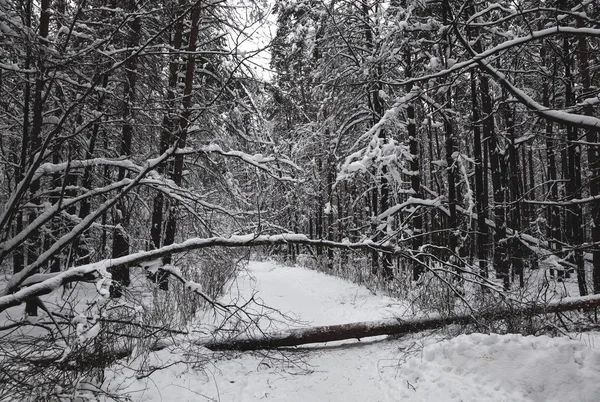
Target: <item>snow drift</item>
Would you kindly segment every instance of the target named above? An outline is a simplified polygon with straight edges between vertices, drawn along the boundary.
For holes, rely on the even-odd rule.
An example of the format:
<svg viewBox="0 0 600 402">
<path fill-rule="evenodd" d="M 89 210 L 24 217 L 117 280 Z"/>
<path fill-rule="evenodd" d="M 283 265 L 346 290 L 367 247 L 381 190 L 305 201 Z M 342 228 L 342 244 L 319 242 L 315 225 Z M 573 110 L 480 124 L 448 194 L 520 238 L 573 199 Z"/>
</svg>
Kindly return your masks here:
<svg viewBox="0 0 600 402">
<path fill-rule="evenodd" d="M 401 377 L 405 386 L 399 399 L 418 401 L 598 401 L 600 393 L 600 352 L 591 349 L 582 342 L 563 337 L 551 338 L 546 336 L 498 335 L 471 334 L 459 336 L 451 340 L 426 346 L 420 356 L 409 359 L 401 368 Z"/>
</svg>

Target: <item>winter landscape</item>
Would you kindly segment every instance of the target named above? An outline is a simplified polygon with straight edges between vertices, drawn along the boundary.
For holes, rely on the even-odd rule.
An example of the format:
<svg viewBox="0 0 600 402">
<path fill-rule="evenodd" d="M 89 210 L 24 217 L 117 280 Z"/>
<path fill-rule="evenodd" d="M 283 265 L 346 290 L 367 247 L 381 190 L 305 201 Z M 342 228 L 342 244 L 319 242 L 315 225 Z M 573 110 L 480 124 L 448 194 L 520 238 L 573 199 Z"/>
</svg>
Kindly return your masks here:
<svg viewBox="0 0 600 402">
<path fill-rule="evenodd" d="M 600 390 L 600 11 L 597 0 L 456 1 L 452 0 L 0 0 L 0 401 L 598 401 Z"/>
</svg>

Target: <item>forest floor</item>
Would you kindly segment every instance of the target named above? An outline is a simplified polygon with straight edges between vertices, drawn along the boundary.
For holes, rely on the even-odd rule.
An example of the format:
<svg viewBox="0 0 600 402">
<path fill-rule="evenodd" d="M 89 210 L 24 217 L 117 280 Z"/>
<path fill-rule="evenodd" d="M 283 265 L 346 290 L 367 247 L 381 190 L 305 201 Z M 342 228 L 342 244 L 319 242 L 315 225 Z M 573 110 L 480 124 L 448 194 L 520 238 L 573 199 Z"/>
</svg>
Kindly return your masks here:
<svg viewBox="0 0 600 402">
<path fill-rule="evenodd" d="M 367 340 L 350 340 L 273 352 L 215 355 L 206 350 L 198 367 L 182 362 L 182 355 L 169 350 L 157 351 L 146 364 L 166 367 L 138 380 L 132 376 L 136 362 L 109 374 L 106 384 L 115 391 L 126 393 L 135 401 L 361 401 L 596 401 L 600 391 L 600 333 L 588 333 L 574 338 L 526 337 L 520 335 L 470 334 L 451 338 L 448 333 L 437 332 L 396 338 L 380 337 Z M 290 326 L 337 324 L 404 316 L 410 307 L 395 299 L 375 294 L 364 287 L 318 272 L 298 267 L 285 267 L 273 262 L 250 262 L 248 268 L 237 280 L 232 292 L 242 299 L 254 294 L 266 304 L 296 319 Z M 273 330 L 290 324 L 272 322 Z"/>
</svg>

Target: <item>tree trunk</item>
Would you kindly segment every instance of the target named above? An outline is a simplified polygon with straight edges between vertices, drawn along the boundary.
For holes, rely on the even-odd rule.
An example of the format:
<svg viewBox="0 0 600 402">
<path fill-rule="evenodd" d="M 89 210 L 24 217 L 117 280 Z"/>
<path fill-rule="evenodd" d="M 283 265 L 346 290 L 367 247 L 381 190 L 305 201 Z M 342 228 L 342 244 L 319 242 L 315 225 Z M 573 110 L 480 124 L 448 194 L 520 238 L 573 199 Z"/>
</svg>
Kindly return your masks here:
<svg viewBox="0 0 600 402">
<path fill-rule="evenodd" d="M 488 271 L 486 257 L 486 250 L 488 243 L 488 230 L 486 222 L 487 204 L 487 188 L 484 187 L 484 182 L 483 177 L 486 173 L 486 168 L 483 164 L 482 157 L 481 129 L 479 108 L 477 100 L 477 93 L 475 75 L 475 70 L 471 70 L 470 76 L 471 86 L 472 115 L 473 129 L 473 150 L 475 165 L 475 196 L 477 208 L 477 258 L 479 262 L 479 267 L 480 275 L 487 279 Z"/>
<path fill-rule="evenodd" d="M 325 128 L 324 138 L 325 142 L 323 145 L 323 149 L 326 154 L 325 173 L 326 193 L 329 207 L 327 217 L 327 228 L 326 232 L 327 240 L 332 241 L 334 240 L 334 220 L 333 197 L 333 189 L 335 177 L 335 158 L 331 144 L 332 144 L 331 132 L 329 128 Z M 327 266 L 329 270 L 333 270 L 334 266 L 333 265 L 334 256 L 333 249 L 329 248 L 327 251 Z"/>
<path fill-rule="evenodd" d="M 476 324 L 487 321 L 496 321 L 506 319 L 562 312 L 580 309 L 590 309 L 600 306 L 600 296 L 576 298 L 547 304 L 528 306 L 515 306 L 483 311 L 470 315 L 466 314 L 447 317 L 424 318 L 407 320 L 395 319 L 296 329 L 271 334 L 258 338 L 241 338 L 209 342 L 202 345 L 212 350 L 233 350 L 244 351 L 296 346 L 307 344 L 337 341 L 348 339 L 359 339 L 376 336 L 415 333 L 431 329 L 436 329 L 449 325 L 457 324 L 461 325 Z"/>
<path fill-rule="evenodd" d="M 447 229 L 449 233 L 449 241 L 448 245 L 450 250 L 450 262 L 454 263 L 458 263 L 457 258 L 460 253 L 459 250 L 459 244 L 457 232 L 458 230 L 457 207 L 456 190 L 456 162 L 454 158 L 455 146 L 455 142 L 453 136 L 452 124 L 446 117 L 444 121 L 446 129 L 446 136 L 447 136 L 445 145 L 446 149 L 446 155 L 448 182 L 448 204 L 449 216 L 447 225 Z"/>
<path fill-rule="evenodd" d="M 86 264 L 90 262 L 90 257 L 91 251 L 86 244 L 85 235 L 82 235 L 81 237 L 74 240 L 73 246 L 75 250 L 77 264 Z M 85 159 L 91 159 L 93 157 L 101 123 L 99 121 L 94 124 L 88 142 L 88 146 L 85 152 Z M 82 180 L 82 188 L 90 190 L 92 189 L 94 166 L 89 166 L 84 169 Z M 83 219 L 91 213 L 91 200 L 86 199 L 82 201 L 79 211 L 79 218 Z M 105 96 L 102 92 L 98 97 L 97 110 L 98 114 L 102 112 Z M 104 74 L 102 78 L 102 89 L 105 90 L 108 85 L 108 74 Z"/>
<path fill-rule="evenodd" d="M 415 117 L 415 109 L 412 102 L 407 105 L 406 113 L 408 122 L 407 127 L 407 131 L 409 142 L 409 150 L 411 155 L 410 166 L 411 174 L 410 179 L 414 198 L 422 198 L 421 185 L 421 180 L 419 154 L 419 144 L 417 136 Z M 412 249 L 419 250 L 423 244 L 423 219 L 421 213 L 416 213 L 412 219 L 413 229 Z M 407 44 L 407 49 L 405 53 L 405 79 L 411 78 L 412 74 L 412 59 L 410 49 Z M 413 280 L 418 281 L 423 273 L 423 266 L 419 263 L 415 263 L 413 267 Z M 406 87 L 406 92 L 409 93 L 413 90 L 413 84 L 409 83 Z"/>
<path fill-rule="evenodd" d="M 128 58 L 124 64 L 125 76 L 123 91 L 124 100 L 122 117 L 123 121 L 122 132 L 120 146 L 120 154 L 126 157 L 130 157 L 132 153 L 133 121 L 133 109 L 136 95 L 137 67 L 137 57 L 128 53 Z M 127 231 L 129 224 L 130 217 L 125 198 L 121 198 L 117 204 L 115 209 L 113 223 L 116 226 L 113 232 L 112 257 L 117 258 L 129 254 L 130 242 Z M 122 294 L 123 287 L 128 287 L 130 283 L 129 270 L 128 266 L 124 266 L 114 270 L 111 270 L 113 283 L 110 289 L 112 297 L 119 298 Z M 130 35 L 127 41 L 127 47 L 135 47 L 139 42 L 139 38 L 141 31 L 141 26 L 139 17 L 134 17 L 129 25 Z M 127 6 L 129 13 L 135 13 L 136 9 L 136 4 L 135 0 L 129 0 Z M 118 174 L 118 181 L 123 180 L 127 175 L 126 169 L 121 167 Z"/>
<path fill-rule="evenodd" d="M 589 180 L 590 196 L 596 196 L 600 195 L 600 148 L 598 145 L 598 130 L 588 129 L 586 132 L 586 141 L 588 144 L 588 149 L 587 154 L 589 170 Z M 594 200 L 591 205 L 591 226 L 592 242 L 595 246 L 592 252 L 593 256 L 593 292 L 596 294 L 600 293 L 600 200 Z M 586 37 L 582 36 L 579 39 L 577 51 L 579 62 L 579 69 L 581 74 L 583 90 L 582 98 L 593 97 L 592 90 L 588 46 Z M 584 114 L 587 116 L 593 116 L 594 111 L 592 105 L 588 103 L 584 108 Z M 578 26 L 582 25 L 581 20 L 578 20 Z"/>
<path fill-rule="evenodd" d="M 505 204 L 505 198 L 506 182 L 504 161 L 501 154 L 499 141 L 495 132 L 492 100 L 489 87 L 488 77 L 482 74 L 480 84 L 482 97 L 483 125 L 484 140 L 487 144 L 487 149 L 492 172 L 492 187 L 494 198 L 494 220 L 495 224 L 494 239 L 494 255 L 493 260 L 497 278 L 502 279 L 504 288 L 508 290 L 510 283 L 509 272 L 506 257 L 506 245 Z M 478 40 L 474 47 L 475 51 L 479 53 L 482 51 Z"/>
<path fill-rule="evenodd" d="M 557 171 L 555 150 L 557 146 L 557 142 L 553 137 L 553 122 L 546 119 L 545 128 L 545 137 L 546 155 L 548 166 L 548 171 L 547 190 L 551 200 L 555 201 L 559 201 L 558 175 Z M 547 210 L 547 237 L 550 250 L 554 253 L 556 253 L 562 240 L 561 231 L 561 209 L 557 206 L 549 206 Z M 542 100 L 543 106 L 550 108 L 550 77 L 544 77 L 542 88 Z M 545 67 L 549 69 L 550 63 L 547 53 L 546 44 L 542 44 L 540 51 L 540 57 Z M 554 270 L 551 270 L 549 274 L 554 275 Z M 555 73 L 551 79 L 555 80 Z"/>
<path fill-rule="evenodd" d="M 191 11 L 190 24 L 191 26 L 188 45 L 186 50 L 188 55 L 186 64 L 185 81 L 182 110 L 179 119 L 179 124 L 175 140 L 177 148 L 183 148 L 186 146 L 189 121 L 191 114 L 192 98 L 196 64 L 196 50 L 199 33 L 200 14 L 201 6 L 196 4 Z M 175 202 L 171 201 L 170 209 L 168 217 L 163 247 L 174 243 L 177 227 L 177 218 L 176 214 L 177 210 Z M 180 154 L 176 154 L 174 160 L 172 175 L 172 180 L 177 186 L 181 186 L 183 179 L 184 156 Z M 164 290 L 168 289 L 167 277 L 166 276 L 161 279 L 160 288 Z M 165 264 L 170 263 L 170 256 L 164 259 Z"/>
<path fill-rule="evenodd" d="M 456 185 L 457 165 L 456 154 L 455 154 L 457 146 L 454 134 L 454 128 L 450 116 L 442 112 L 444 121 L 444 127 L 446 138 L 445 142 L 448 182 L 448 200 L 449 218 L 447 227 L 449 234 L 450 261 L 458 266 L 462 266 L 462 261 L 461 257 L 463 252 L 459 234 L 459 224 L 457 214 L 457 209 L 458 197 Z M 447 58 L 452 53 L 451 42 L 449 31 L 445 31 L 442 41 L 442 45 L 440 49 L 440 58 L 444 63 L 444 67 L 448 68 Z M 452 93 L 453 85 L 449 82 L 447 91 L 444 95 L 444 110 L 451 110 L 453 97 Z M 442 2 L 442 18 L 444 25 L 448 24 L 451 11 L 448 2 Z"/>
<path fill-rule="evenodd" d="M 510 176 L 510 216 L 511 222 L 509 226 L 513 229 L 513 234 L 509 249 L 510 253 L 509 257 L 512 268 L 513 275 L 518 275 L 520 288 L 524 287 L 524 272 L 522 246 L 517 236 L 521 228 L 520 188 L 519 184 L 520 178 L 519 174 L 520 170 L 518 162 L 518 155 L 515 143 L 516 137 L 515 129 L 514 112 L 509 104 L 505 102 L 504 109 L 505 121 L 509 142 L 508 154 L 509 158 Z M 505 100 L 507 95 L 505 92 Z"/>
<path fill-rule="evenodd" d="M 389 207 L 389 187 L 387 166 L 381 165 L 381 172 L 375 172 L 375 175 L 379 177 L 379 181 L 372 191 L 372 212 L 374 220 L 373 227 L 375 231 L 374 241 L 378 241 L 384 239 L 385 231 L 383 233 L 377 229 L 378 223 L 376 219 L 379 213 L 386 211 Z M 379 121 L 385 112 L 383 102 L 380 95 L 382 88 L 380 81 L 381 73 L 381 66 L 376 66 L 375 70 L 375 75 L 369 85 L 367 96 L 367 101 L 372 113 L 372 121 L 374 125 Z M 379 253 L 373 252 L 372 257 L 372 269 L 374 274 L 378 273 L 380 267 L 382 276 L 387 279 L 391 279 L 393 275 L 392 262 L 388 255 L 382 255 L 380 259 Z M 372 28 L 369 23 L 370 19 L 370 5 L 368 1 L 362 0 L 362 16 L 364 23 L 364 35 L 367 49 L 371 52 L 374 50 L 374 40 Z M 378 136 L 380 144 L 385 144 L 386 140 L 386 130 L 383 127 L 379 128 Z M 392 218 L 388 217 L 386 227 L 387 228 Z"/>
<path fill-rule="evenodd" d="M 174 50 L 170 53 L 168 86 L 166 93 L 166 110 L 163 116 L 159 145 L 159 154 L 165 153 L 170 145 L 174 145 L 174 139 L 175 135 L 173 132 L 175 126 L 174 117 L 177 113 L 176 95 L 178 76 L 181 69 L 181 64 L 179 60 L 183 37 L 183 32 L 184 28 L 183 19 L 181 19 L 173 26 L 173 40 L 170 44 Z M 153 209 L 151 221 L 151 247 L 160 249 L 163 230 L 165 200 L 163 193 L 159 191 L 155 196 L 153 202 Z M 165 290 L 168 289 L 167 274 L 159 270 L 159 271 L 149 279 L 159 283 L 159 287 Z M 158 169 L 158 173 L 163 175 L 167 172 L 162 164 Z"/>
<path fill-rule="evenodd" d="M 32 123 L 31 132 L 29 138 L 29 149 L 30 165 L 33 164 L 33 160 L 35 156 L 41 149 L 45 82 L 45 67 L 44 60 L 46 49 L 48 45 L 47 38 L 49 29 L 50 13 L 50 0 L 41 0 L 40 19 L 38 31 L 40 50 L 37 62 L 37 74 L 35 82 Z M 31 235 L 28 243 L 27 260 L 28 264 L 32 264 L 36 261 L 41 249 L 41 234 L 39 230 L 35 230 Z M 30 204 L 34 205 L 40 205 L 41 203 L 39 191 L 41 187 L 39 179 L 35 179 L 30 184 L 29 189 L 31 196 Z M 26 306 L 26 313 L 31 316 L 37 316 L 37 299 L 34 298 L 27 301 Z M 33 207 L 28 217 L 30 224 L 37 218 L 38 208 Z M 31 274 L 38 273 L 35 269 Z"/>
<path fill-rule="evenodd" d="M 582 210 L 580 204 L 571 204 L 567 209 L 567 231 L 569 238 L 569 243 L 574 247 L 573 252 L 580 294 L 583 296 L 587 294 L 587 289 L 583 256 L 582 250 L 578 248 L 583 242 L 583 231 L 581 226 L 582 218 Z M 577 128 L 572 126 L 567 126 L 567 139 L 568 173 L 566 186 L 567 196 L 568 199 L 581 198 L 581 159 L 580 146 L 576 143 L 578 139 Z M 573 81 L 571 69 L 570 45 L 567 37 L 563 38 L 563 48 L 565 75 L 564 79 L 565 87 L 565 107 L 572 105 L 574 101 L 573 86 Z"/>
<path fill-rule="evenodd" d="M 29 118 L 31 106 L 31 87 L 30 80 L 26 79 L 23 92 L 23 124 L 21 148 L 20 159 L 20 163 L 15 172 L 15 189 L 19 182 L 23 180 L 25 171 L 27 167 L 29 146 L 29 127 L 30 125 Z M 17 273 L 23 270 L 25 261 L 24 246 L 18 246 L 13 253 L 13 273 Z M 27 0 L 24 6 L 25 10 L 24 20 L 27 27 L 31 29 L 32 21 L 32 17 L 31 0 Z M 16 212 L 15 219 L 15 233 L 20 233 L 23 229 L 23 213 L 21 209 Z M 26 48 L 25 62 L 24 65 L 26 69 L 30 69 L 32 56 L 31 51 L 31 44 L 27 43 Z"/>
</svg>

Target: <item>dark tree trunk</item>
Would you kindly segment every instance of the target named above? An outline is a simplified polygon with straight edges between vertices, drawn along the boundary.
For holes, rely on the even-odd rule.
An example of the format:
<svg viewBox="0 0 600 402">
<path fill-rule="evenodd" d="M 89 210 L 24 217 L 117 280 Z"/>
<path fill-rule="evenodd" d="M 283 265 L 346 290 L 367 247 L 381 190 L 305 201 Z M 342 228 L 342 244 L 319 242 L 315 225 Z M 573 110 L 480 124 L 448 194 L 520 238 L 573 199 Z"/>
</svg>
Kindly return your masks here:
<svg viewBox="0 0 600 402">
<path fill-rule="evenodd" d="M 190 21 L 191 27 L 187 49 L 188 55 L 186 64 L 184 94 L 183 99 L 182 110 L 179 119 L 179 123 L 175 140 L 177 148 L 183 148 L 186 146 L 189 121 L 191 115 L 191 111 L 196 62 L 196 51 L 199 33 L 200 14 L 201 6 L 197 5 L 192 8 Z M 170 207 L 165 234 L 164 247 L 174 243 L 177 227 L 177 209 L 175 204 L 172 200 Z M 181 186 L 183 179 L 184 156 L 180 154 L 175 155 L 172 174 L 172 180 L 177 186 Z M 161 289 L 166 290 L 168 289 L 167 277 L 165 275 L 161 280 L 159 285 Z M 167 264 L 171 262 L 170 257 L 166 257 L 163 262 Z"/>
<path fill-rule="evenodd" d="M 182 45 L 184 25 L 182 18 L 174 25 L 172 34 L 173 40 L 171 44 L 173 50 L 170 55 L 168 84 L 166 96 L 166 111 L 163 117 L 159 145 L 159 154 L 166 152 L 170 145 L 174 145 L 175 141 L 175 134 L 173 131 L 175 126 L 174 117 L 177 113 L 177 104 L 175 100 L 176 96 L 178 76 L 181 69 L 181 65 L 179 61 L 179 52 Z M 154 248 L 160 248 L 162 239 L 165 207 L 165 199 L 163 193 L 159 191 L 155 196 L 153 202 L 153 209 L 151 221 L 151 246 Z M 159 283 L 160 288 L 168 289 L 167 275 L 163 271 L 159 271 L 149 279 Z M 163 165 L 158 167 L 158 173 L 165 175 L 166 171 Z M 169 230 L 176 230 L 173 227 Z"/>
<path fill-rule="evenodd" d="M 378 214 L 383 212 L 389 209 L 389 186 L 387 174 L 387 166 L 383 165 L 379 174 L 379 181 L 372 191 L 372 200 L 373 228 L 375 231 L 374 241 L 382 240 L 385 234 L 377 230 L 378 222 L 376 222 Z M 367 95 L 367 101 L 371 110 L 373 124 L 377 123 L 383 115 L 384 111 L 383 101 L 380 96 L 380 92 L 382 88 L 380 81 L 381 73 L 381 66 L 375 67 L 375 76 L 369 86 L 369 91 Z M 372 271 L 376 275 L 381 267 L 381 275 L 388 280 L 393 277 L 392 261 L 388 255 L 384 255 L 380 258 L 378 253 L 373 252 L 372 257 Z M 364 23 L 364 36 L 368 51 L 373 51 L 374 47 L 374 40 L 372 28 L 369 23 L 370 17 L 370 6 L 368 1 L 362 0 L 362 16 Z M 379 140 L 383 145 L 386 141 L 386 130 L 381 126 L 378 135 Z"/>
<path fill-rule="evenodd" d="M 325 167 L 326 166 L 325 176 L 326 188 L 329 210 L 327 216 L 327 240 L 334 241 L 334 220 L 333 197 L 333 188 L 335 177 L 334 178 L 335 164 L 335 158 L 330 145 L 332 143 L 331 133 L 328 127 L 325 131 L 325 138 L 324 150 L 327 154 Z M 333 249 L 329 248 L 327 251 L 327 266 L 329 270 L 333 270 L 334 266 L 333 265 L 334 256 Z"/>
<path fill-rule="evenodd" d="M 133 111 L 136 93 L 137 69 L 137 57 L 130 54 L 124 64 L 125 74 L 123 93 L 124 98 L 122 115 L 123 123 L 120 144 L 120 155 L 130 157 L 132 153 L 133 123 L 134 118 Z M 129 254 L 130 242 L 127 230 L 129 226 L 130 215 L 125 198 L 121 198 L 115 208 L 113 222 L 115 229 L 113 230 L 112 257 L 117 258 Z M 129 268 L 127 265 L 111 271 L 113 282 L 111 289 L 111 296 L 117 298 L 121 296 L 124 287 L 128 287 L 130 283 Z M 130 36 L 127 40 L 128 47 L 133 47 L 138 44 L 141 31 L 140 19 L 136 15 L 129 24 Z M 126 7 L 131 14 L 136 12 L 136 0 L 129 0 Z M 123 180 L 127 174 L 126 169 L 121 167 L 118 174 L 118 180 Z"/>
<path fill-rule="evenodd" d="M 489 86 L 489 81 L 486 75 L 482 74 L 480 78 L 480 89 L 482 102 L 484 147 L 486 148 L 484 155 L 484 166 L 488 167 L 488 159 L 492 171 L 491 175 L 492 179 L 492 187 L 494 203 L 494 220 L 495 224 L 494 235 L 494 246 L 493 263 L 497 278 L 502 279 L 504 288 L 508 289 L 510 285 L 509 268 L 506 259 L 506 247 L 505 198 L 506 184 L 504 160 L 500 151 L 500 146 L 495 129 L 492 99 Z M 482 46 L 479 40 L 472 46 L 476 53 L 482 53 Z M 484 188 L 487 189 L 487 175 L 484 175 Z"/>
<path fill-rule="evenodd" d="M 558 201 L 559 197 L 558 176 L 556 162 L 556 154 L 557 142 L 554 138 L 553 127 L 553 122 L 546 119 L 545 126 L 545 136 L 546 156 L 548 168 L 547 190 L 551 200 Z M 562 242 L 561 229 L 561 211 L 559 206 L 549 206 L 547 210 L 547 237 L 550 250 L 554 253 L 558 252 L 560 243 Z M 544 77 L 542 89 L 542 102 L 544 106 L 549 108 L 551 104 L 550 99 L 550 77 Z M 550 63 L 546 48 L 546 44 L 542 44 L 540 51 L 540 57 L 545 67 L 549 69 Z M 554 270 L 550 270 L 550 274 L 554 277 Z M 554 73 L 551 80 L 556 78 Z"/>
<path fill-rule="evenodd" d="M 445 119 L 444 123 L 447 137 L 445 145 L 446 149 L 446 155 L 448 182 L 448 203 L 449 215 L 447 224 L 447 228 L 449 232 L 449 237 L 450 261 L 458 265 L 457 255 L 458 257 L 460 253 L 459 250 L 458 233 L 457 205 L 456 194 L 456 162 L 454 158 L 455 147 L 455 143 L 453 135 L 453 130 L 451 122 Z"/>
<path fill-rule="evenodd" d="M 86 264 L 90 262 L 90 255 L 91 251 L 86 243 L 85 234 L 74 240 L 74 248 L 77 259 L 77 263 L 81 265 Z M 85 158 L 90 159 L 93 157 L 101 123 L 97 121 L 93 126 L 89 139 L 87 148 L 85 151 Z M 89 166 L 84 169 L 82 180 L 82 187 L 88 190 L 92 190 L 94 166 Z M 89 215 L 91 211 L 91 201 L 88 199 L 84 199 L 81 204 L 79 211 L 79 218 L 82 219 Z M 98 113 L 102 111 L 105 98 L 103 91 L 102 91 L 98 98 L 97 109 Z M 108 85 L 108 74 L 104 74 L 102 78 L 102 90 L 106 89 Z"/>
<path fill-rule="evenodd" d="M 598 130 L 588 129 L 586 132 L 586 142 L 588 143 L 587 154 L 589 170 L 589 189 L 591 197 L 600 195 L 600 147 L 597 145 L 599 140 L 598 135 Z M 596 200 L 591 203 L 591 227 L 592 243 L 595 245 L 592 252 L 593 258 L 593 292 L 596 294 L 600 293 L 600 200 Z M 592 91 L 588 45 L 586 37 L 582 36 L 579 39 L 577 51 L 579 62 L 579 68 L 582 80 L 583 92 L 583 98 L 593 97 Z M 587 104 L 584 108 L 584 114 L 587 116 L 593 116 L 594 112 L 592 104 Z M 582 25 L 581 19 L 577 24 Z"/>
<path fill-rule="evenodd" d="M 374 234 L 377 230 L 376 218 L 378 215 L 378 189 L 375 185 L 371 192 L 371 207 L 370 209 L 372 222 L 371 225 L 371 229 Z M 373 250 L 371 254 L 371 270 L 373 275 L 378 275 L 379 271 L 379 254 L 377 251 Z"/>
<path fill-rule="evenodd" d="M 32 122 L 29 144 L 29 149 L 30 165 L 32 165 L 34 157 L 41 149 L 43 117 L 45 82 L 45 74 L 46 68 L 44 62 L 44 53 L 39 53 L 37 64 L 37 73 L 34 91 L 34 98 Z M 50 13 L 50 0 L 41 0 L 40 20 L 38 31 L 39 42 L 42 48 L 48 47 L 47 37 L 49 29 Z M 33 264 L 37 259 L 41 249 L 41 234 L 39 230 L 35 230 L 31 235 L 28 242 L 27 260 L 28 264 Z M 30 203 L 34 206 L 41 205 L 40 195 L 39 192 L 41 187 L 39 179 L 35 179 L 30 184 L 29 189 L 31 196 Z M 31 316 L 37 316 L 38 300 L 34 298 L 26 301 L 26 313 Z M 33 207 L 28 218 L 30 224 L 36 219 L 38 211 L 36 207 Z M 35 274 L 39 270 L 35 270 L 30 274 Z"/>
<path fill-rule="evenodd" d="M 409 149 L 411 156 L 410 166 L 411 174 L 410 179 L 414 198 L 422 198 L 421 185 L 421 180 L 419 154 L 419 145 L 417 137 L 415 118 L 415 110 L 413 102 L 407 104 L 406 115 L 408 122 L 407 127 L 407 131 L 409 142 Z M 416 213 L 413 218 L 412 222 L 413 226 L 413 232 L 412 249 L 419 250 L 423 244 L 423 219 L 421 213 Z M 405 53 L 405 79 L 412 78 L 412 60 L 410 50 L 408 47 Z M 418 281 L 423 273 L 423 266 L 419 263 L 415 263 L 412 270 L 413 274 L 413 280 Z M 413 90 L 413 85 L 409 83 L 406 87 L 406 92 L 409 93 Z"/>
<path fill-rule="evenodd" d="M 582 250 L 576 247 L 583 243 L 582 216 L 581 204 L 572 204 L 568 207 L 567 218 L 567 230 L 569 241 L 574 248 L 573 253 L 579 287 L 580 295 L 585 296 L 587 292 L 583 254 Z M 566 187 L 567 195 L 568 199 L 581 198 L 581 159 L 580 146 L 575 142 L 578 140 L 577 127 L 567 126 L 567 139 L 568 173 Z M 565 73 L 564 81 L 565 87 L 565 107 L 572 105 L 574 101 L 573 88 L 573 79 L 571 69 L 570 45 L 567 37 L 563 41 L 563 49 Z"/>
<path fill-rule="evenodd" d="M 31 103 L 31 87 L 30 80 L 27 79 L 24 86 L 23 95 L 23 126 L 21 147 L 20 162 L 15 174 L 15 178 L 16 186 L 24 178 L 24 174 L 27 167 L 29 146 L 29 134 Z M 18 246 L 13 253 L 13 274 L 23 270 L 25 261 L 24 246 Z M 24 17 L 26 26 L 30 28 L 32 24 L 32 0 L 26 0 L 24 7 L 25 11 Z M 23 230 L 24 218 L 22 210 L 20 209 L 16 212 L 15 219 L 15 233 L 19 233 Z M 31 52 L 31 45 L 26 43 L 25 68 L 27 69 L 31 68 L 32 55 Z"/>
<path fill-rule="evenodd" d="M 457 213 L 457 208 L 458 196 L 456 187 L 457 165 L 457 161 L 455 155 L 457 145 L 454 136 L 454 128 L 450 116 L 443 113 L 445 136 L 446 136 L 445 145 L 447 169 L 448 181 L 448 204 L 449 214 L 447 227 L 449 234 L 450 261 L 458 266 L 462 265 L 461 259 L 462 253 L 458 232 L 459 228 Z M 449 36 L 449 31 L 445 31 L 440 50 L 440 59 L 444 61 L 445 68 L 448 68 L 446 57 L 451 51 L 451 40 Z M 445 95 L 444 107 L 447 111 L 452 109 L 452 85 L 448 83 L 448 89 Z M 442 19 L 444 24 L 448 24 L 451 10 L 448 2 L 442 2 Z"/>
<path fill-rule="evenodd" d="M 521 222 L 520 183 L 520 174 L 518 154 L 515 143 L 516 138 L 514 116 L 514 112 L 509 103 L 505 103 L 504 108 L 505 121 L 509 142 L 508 154 L 509 158 L 510 176 L 510 217 L 511 221 L 510 226 L 513 230 L 513 234 L 509 249 L 510 253 L 509 257 L 514 274 L 518 275 L 520 287 L 524 287 L 524 271 L 522 246 L 518 236 L 522 226 Z"/>
<path fill-rule="evenodd" d="M 504 160 L 500 151 L 500 146 L 494 126 L 494 121 L 493 110 L 488 78 L 483 74 L 480 79 L 482 99 L 484 141 L 488 144 L 488 152 L 492 173 L 492 187 L 494 198 L 494 220 L 495 224 L 494 237 L 494 255 L 493 260 L 497 278 L 502 280 L 504 288 L 508 289 L 510 285 L 510 281 L 508 265 L 506 259 L 506 239 L 505 210 L 505 197 L 506 185 Z"/>
<path fill-rule="evenodd" d="M 471 70 L 471 96 L 472 106 L 473 136 L 473 150 L 475 165 L 475 196 L 477 208 L 477 258 L 479 262 L 479 268 L 480 274 L 487 279 L 488 271 L 486 257 L 486 249 L 488 246 L 488 230 L 486 222 L 487 204 L 487 188 L 484 187 L 484 181 L 483 176 L 486 175 L 486 168 L 483 164 L 482 155 L 481 128 L 479 108 L 477 98 L 475 71 Z"/>
</svg>

